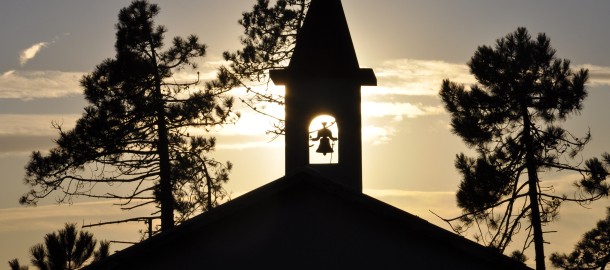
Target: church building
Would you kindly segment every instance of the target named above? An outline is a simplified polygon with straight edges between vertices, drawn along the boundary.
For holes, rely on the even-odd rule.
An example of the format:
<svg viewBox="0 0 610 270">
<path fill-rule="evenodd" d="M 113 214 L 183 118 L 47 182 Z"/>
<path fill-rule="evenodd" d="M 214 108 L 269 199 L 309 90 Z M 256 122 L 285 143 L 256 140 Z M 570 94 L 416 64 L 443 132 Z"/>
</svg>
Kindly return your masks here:
<svg viewBox="0 0 610 270">
<path fill-rule="evenodd" d="M 176 227 L 116 253 L 102 261 L 90 266 L 85 269 L 529 269 L 525 265 L 510 258 L 362 193 L 362 161 L 361 86 L 374 86 L 378 82 L 372 69 L 360 68 L 340 0 L 312 0 L 288 68 L 269 72 L 273 83 L 286 86 L 285 153 L 285 176 L 241 196 L 183 223 Z M 328 117 L 319 122 L 314 121 L 321 115 Z"/>
</svg>

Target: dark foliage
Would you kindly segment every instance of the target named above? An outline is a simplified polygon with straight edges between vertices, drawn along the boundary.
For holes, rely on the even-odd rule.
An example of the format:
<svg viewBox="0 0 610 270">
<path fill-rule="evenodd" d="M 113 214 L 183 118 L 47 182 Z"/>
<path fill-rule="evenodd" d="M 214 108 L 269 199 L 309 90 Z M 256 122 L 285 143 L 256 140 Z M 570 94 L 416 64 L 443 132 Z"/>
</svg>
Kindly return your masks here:
<svg viewBox="0 0 610 270">
<path fill-rule="evenodd" d="M 606 219 L 598 222 L 596 228 L 584 234 L 583 238 L 575 247 L 574 251 L 568 255 L 565 254 L 553 253 L 550 258 L 553 266 L 565 269 L 573 270 L 580 269 L 584 270 L 587 269 L 606 269 L 606 267 L 610 261 L 610 209 L 609 207 Z"/>
<path fill-rule="evenodd" d="M 27 270 L 30 268 L 27 266 L 21 266 L 20 261 L 19 263 L 18 259 L 14 259 L 9 261 L 8 262 L 9 266 L 11 270 Z"/>
<path fill-rule="evenodd" d="M 452 130 L 470 147 L 476 150 L 477 158 L 470 158 L 461 153 L 457 156 L 455 166 L 463 177 L 456 196 L 458 205 L 463 211 L 463 215 L 453 219 L 446 219 L 459 234 L 473 227 L 478 228 L 475 239 L 504 252 L 514 235 L 524 230 L 528 235 L 523 251 L 531 244 L 535 244 L 537 269 L 544 269 L 543 232 L 542 227 L 556 218 L 561 202 L 570 201 L 586 203 L 608 195 L 608 185 L 605 181 L 608 171 L 598 159 L 588 160 L 582 168 L 570 163 L 579 153 L 590 139 L 590 134 L 577 138 L 557 124 L 582 110 L 582 103 L 587 95 L 585 84 L 588 79 L 588 71 L 584 69 L 575 72 L 571 70 L 569 61 L 557 58 L 548 38 L 542 33 L 533 39 L 525 28 L 521 28 L 496 41 L 495 47 L 480 45 L 468 65 L 478 83 L 467 90 L 462 86 L 447 80 L 443 82 L 440 94 L 445 107 L 450 114 Z M 575 197 L 553 194 L 553 187 L 543 184 L 537 174 L 553 169 L 580 172 L 583 176 L 577 184 L 579 191 Z"/>
<path fill-rule="evenodd" d="M 208 89 L 218 89 L 226 91 L 236 88 L 246 88 L 246 95 L 239 97 L 242 102 L 255 111 L 273 118 L 278 121 L 271 133 L 278 134 L 283 134 L 283 120 L 275 115 L 268 114 L 265 110 L 266 104 L 284 105 L 284 98 L 283 94 L 275 92 L 268 87 L 270 83 L 269 70 L 286 67 L 292 55 L 296 41 L 296 37 L 305 17 L 310 0 L 277 0 L 274 5 L 270 6 L 269 0 L 258 0 L 251 12 L 244 13 L 239 23 L 244 29 L 244 35 L 241 39 L 243 49 L 233 52 L 226 52 L 222 55 L 229 65 L 220 67 L 216 80 L 207 84 Z"/>
<path fill-rule="evenodd" d="M 45 234 L 44 243 L 35 245 L 30 250 L 31 262 L 35 268 L 42 270 L 59 270 L 78 269 L 92 262 L 96 262 L 109 256 L 109 242 L 101 241 L 98 250 L 95 249 L 97 242 L 91 233 L 83 231 L 78 231 L 75 224 L 65 224 L 65 227 L 57 232 Z M 20 266 L 19 260 L 15 259 L 9 262 L 11 269 L 18 270 L 28 269 L 28 266 Z"/>
<path fill-rule="evenodd" d="M 58 124 L 59 137 L 56 141 L 57 145 L 46 154 L 37 151 L 33 153 L 26 169 L 25 183 L 32 189 L 20 199 L 21 204 L 34 205 L 42 198 L 55 194 L 58 202 L 69 202 L 75 197 L 81 196 L 122 200 L 120 206 L 125 210 L 152 204 L 159 206 L 162 229 L 169 228 L 174 225 L 174 209 L 180 214 L 178 222 L 203 209 L 196 201 L 211 197 L 217 199 L 226 195 L 220 186 L 227 180 L 231 165 L 217 162 L 207 156 L 214 148 L 214 138 L 189 137 L 189 128 L 198 127 L 208 128 L 234 120 L 237 115 L 231 112 L 233 100 L 224 96 L 222 91 L 208 90 L 204 91 L 197 89 L 198 79 L 182 82 L 174 77 L 175 72 L 188 68 L 196 68 L 195 59 L 204 56 L 207 47 L 193 35 L 186 38 L 176 37 L 168 48 L 164 47 L 164 34 L 167 30 L 162 26 L 156 26 L 153 19 L 159 12 L 159 7 L 146 1 L 133 1 L 130 6 L 121 10 L 116 28 L 115 58 L 104 60 L 91 74 L 84 76 L 81 82 L 86 99 L 89 103 L 74 129 L 65 131 Z M 189 165 L 189 173 L 182 171 Z M 209 185 L 214 188 L 202 189 Z M 121 190 L 112 186 L 122 186 Z M 206 166 L 212 169 L 203 171 Z M 215 191 L 210 194 L 204 191 Z"/>
</svg>

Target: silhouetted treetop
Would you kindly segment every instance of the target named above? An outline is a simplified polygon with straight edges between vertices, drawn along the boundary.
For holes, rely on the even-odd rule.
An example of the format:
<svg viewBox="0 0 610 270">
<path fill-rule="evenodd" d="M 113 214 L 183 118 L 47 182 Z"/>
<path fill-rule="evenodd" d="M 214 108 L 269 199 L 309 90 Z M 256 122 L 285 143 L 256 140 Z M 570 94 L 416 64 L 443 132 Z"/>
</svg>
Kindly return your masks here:
<svg viewBox="0 0 610 270">
<path fill-rule="evenodd" d="M 610 209 L 609 207 L 606 219 L 599 221 L 595 228 L 585 233 L 582 240 L 578 242 L 574 249 L 574 251 L 567 255 L 565 254 L 553 253 L 550 258 L 553 266 L 567 270 L 588 269 L 606 269 L 606 267 L 610 262 Z"/>
<path fill-rule="evenodd" d="M 269 88 L 271 81 L 269 77 L 269 70 L 286 67 L 291 59 L 296 43 L 296 38 L 304 21 L 306 13 L 311 1 L 307 0 L 276 0 L 272 6 L 268 0 L 258 0 L 250 12 L 244 12 L 238 23 L 244 28 L 244 34 L 241 39 L 242 48 L 233 52 L 227 51 L 223 53 L 224 60 L 229 63 L 219 68 L 217 78 L 207 84 L 207 89 L 218 89 L 229 90 L 242 87 L 246 89 L 246 94 L 238 97 L 244 104 L 257 112 L 277 120 L 274 129 L 269 132 L 279 135 L 283 134 L 284 124 L 282 119 L 265 111 L 265 104 L 271 104 L 284 105 L 284 94 L 275 92 Z"/>
<path fill-rule="evenodd" d="M 526 228 L 527 239 L 521 252 L 531 244 L 535 245 L 537 269 L 544 269 L 543 226 L 556 218 L 561 202 L 568 201 L 586 203 L 608 195 L 609 187 L 605 180 L 608 173 L 606 167 L 596 158 L 587 160 L 583 166 L 573 160 L 590 140 L 590 133 L 579 138 L 557 124 L 581 110 L 587 93 L 585 85 L 588 79 L 588 70 L 572 71 L 569 60 L 557 58 L 555 50 L 550 46 L 550 39 L 543 33 L 533 39 L 525 28 L 520 28 L 495 42 L 495 46 L 479 46 L 468 64 L 478 83 L 467 89 L 463 86 L 447 80 L 443 81 L 440 94 L 445 107 L 451 116 L 452 131 L 463 139 L 468 146 L 476 150 L 477 158 L 470 158 L 463 154 L 457 155 L 455 166 L 463 177 L 456 195 L 458 205 L 463 211 L 463 215 L 447 220 L 459 234 L 471 227 L 483 225 L 487 230 L 474 235 L 476 239 L 503 251 L 522 228 Z M 553 187 L 541 183 L 539 174 L 553 169 L 580 172 L 583 176 L 576 184 L 579 190 L 574 197 L 553 194 Z M 531 225 L 522 225 L 525 220 Z"/>
<path fill-rule="evenodd" d="M 174 211 L 178 211 L 180 221 L 199 211 L 209 208 L 212 204 L 197 204 L 190 201 L 214 201 L 227 195 L 219 186 L 228 180 L 228 175 L 231 165 L 218 162 L 208 156 L 215 146 L 214 138 L 203 139 L 198 136 L 190 136 L 189 131 L 195 127 L 207 128 L 234 121 L 238 115 L 232 111 L 233 99 L 217 89 L 202 90 L 198 88 L 199 80 L 181 81 L 174 78 L 176 72 L 189 68 L 196 68 L 194 60 L 205 55 L 206 47 L 193 35 L 186 38 L 174 38 L 171 46 L 163 46 L 165 27 L 155 25 L 154 18 L 159 12 L 159 7 L 146 1 L 133 1 L 128 7 L 121 9 L 116 27 L 116 57 L 102 61 L 90 74 L 84 76 L 81 82 L 88 105 L 72 130 L 64 130 L 58 125 L 59 137 L 56 142 L 57 146 L 45 154 L 38 151 L 34 152 L 26 169 L 25 183 L 32 189 L 20 199 L 22 204 L 35 204 L 41 199 L 55 193 L 57 202 L 69 202 L 74 197 L 83 196 L 97 198 L 119 199 L 122 209 L 131 209 L 151 204 L 160 208 L 160 217 L 158 212 L 151 213 L 152 217 L 161 218 L 162 230 L 174 225 Z M 185 163 L 195 167 L 187 173 L 178 172 L 176 168 L 185 169 Z M 118 183 L 132 190 L 111 188 Z M 110 188 L 98 188 L 99 184 Z"/>
<path fill-rule="evenodd" d="M 31 262 L 34 267 L 41 270 L 64 270 L 79 269 L 87 264 L 101 260 L 109 256 L 109 249 L 110 243 L 106 241 L 99 242 L 99 247 L 96 249 L 98 242 L 91 233 L 84 231 L 78 231 L 75 224 L 65 224 L 64 228 L 61 229 L 56 232 L 49 233 L 45 235 L 43 243 L 32 246 L 30 250 Z M 20 265 L 18 258 L 8 262 L 12 270 L 18 270 L 28 269 L 29 267 Z"/>
</svg>

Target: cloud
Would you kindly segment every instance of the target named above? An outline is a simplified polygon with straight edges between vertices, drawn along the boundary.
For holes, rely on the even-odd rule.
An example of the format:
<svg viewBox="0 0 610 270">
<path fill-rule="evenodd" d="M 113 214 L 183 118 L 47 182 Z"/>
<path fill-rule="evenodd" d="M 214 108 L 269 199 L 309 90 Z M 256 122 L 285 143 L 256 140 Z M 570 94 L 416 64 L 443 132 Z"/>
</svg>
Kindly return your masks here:
<svg viewBox="0 0 610 270">
<path fill-rule="evenodd" d="M 455 191 L 420 191 L 400 189 L 365 189 L 362 192 L 368 195 L 414 215 L 418 216 L 438 226 L 448 229 L 446 223 L 432 213 L 433 212 L 442 217 L 453 217 L 459 215 L 461 211 L 455 203 Z"/>
<path fill-rule="evenodd" d="M 87 73 L 83 72 L 67 72 L 51 70 L 26 71 L 16 70 L 10 70 L 0 75 L 0 99 L 10 98 L 28 100 L 39 98 L 58 98 L 73 95 L 81 95 L 83 92 L 80 82 L 81 78 Z M 177 82 L 196 82 L 197 80 L 204 81 L 210 79 L 208 73 L 201 73 L 198 79 L 197 73 L 189 70 L 175 73 L 173 79 Z"/>
<path fill-rule="evenodd" d="M 3 141 L 0 145 L 0 158 L 9 157 L 22 156 L 29 156 L 33 151 L 40 150 L 47 150 L 53 148 L 55 145 L 54 141 L 55 137 L 48 136 L 28 135 L 17 136 L 13 135 L 0 135 L 0 141 Z"/>
<path fill-rule="evenodd" d="M 151 207 L 145 207 L 126 212 L 121 210 L 115 205 L 118 201 L 105 200 L 101 201 L 77 203 L 70 205 L 52 205 L 33 207 L 8 208 L 0 209 L 0 237 L 6 245 L 0 245 L 0 254 L 5 257 L 10 253 L 14 256 L 21 253 L 15 253 L 16 250 L 25 251 L 34 244 L 44 241 L 44 235 L 62 228 L 65 223 L 76 223 L 80 229 L 94 233 L 96 239 L 105 240 L 140 241 L 138 230 L 144 229 L 146 225 L 142 222 L 130 222 L 117 225 L 111 225 L 81 229 L 80 225 L 95 224 L 99 222 L 112 221 L 141 216 L 148 216 L 156 210 Z M 114 242 L 111 246 L 111 252 L 126 247 Z"/>
<path fill-rule="evenodd" d="M 230 150 L 240 150 L 256 148 L 284 148 L 284 139 L 279 139 L 271 141 L 253 141 L 237 143 L 219 143 L 216 147 L 217 149 Z"/>
<path fill-rule="evenodd" d="M 47 219 L 66 218 L 66 219 L 75 217 L 81 219 L 85 217 L 96 217 L 106 215 L 116 215 L 121 213 L 121 210 L 116 207 L 112 207 L 113 203 L 117 203 L 119 201 L 101 201 L 78 203 L 71 205 L 65 205 L 59 206 L 55 205 L 51 205 L 23 208 L 8 208 L 0 209 L 0 224 L 4 224 L 0 227 L 0 231 L 13 230 L 19 229 L 19 227 L 12 226 L 19 222 L 23 222 L 28 223 L 37 220 Z"/>
<path fill-rule="evenodd" d="M 399 95 L 412 94 L 409 90 L 414 84 L 409 82 L 409 77 L 420 82 L 424 81 L 418 74 L 446 74 L 436 70 L 445 67 L 455 70 L 459 70 L 456 66 L 438 61 L 404 60 L 386 61 L 377 71 L 382 83 L 385 82 L 385 86 L 366 88 L 362 91 L 366 95 L 374 95 L 382 100 L 378 102 L 363 102 L 363 116 L 372 118 L 391 117 L 397 120 L 443 114 L 443 109 L 437 104 L 428 104 L 391 101 L 383 102 L 392 95 Z M 80 72 L 40 71 L 26 71 L 12 70 L 0 75 L 0 98 L 30 100 L 81 95 L 82 90 L 79 84 L 80 78 L 85 74 Z M 241 149 L 279 146 L 268 143 L 269 135 L 265 135 L 267 131 L 272 130 L 276 120 L 258 113 L 237 102 L 237 109 L 241 111 L 241 117 L 236 124 L 231 124 L 218 128 L 213 128 L 210 132 L 225 137 L 240 138 L 240 141 L 230 140 L 218 145 L 218 149 Z M 25 138 L 29 134 L 35 134 L 43 136 L 56 136 L 56 131 L 50 126 L 54 120 L 64 124 L 67 129 L 81 116 L 77 114 L 66 115 L 54 114 L 1 114 L 0 121 L 4 124 L 0 128 L 0 135 Z M 386 143 L 398 132 L 393 127 L 387 126 L 370 125 L 363 128 L 363 138 L 367 143 L 380 144 Z M 210 79 L 212 73 L 223 62 L 214 61 L 200 63 L 201 79 Z M 276 104 L 262 104 L 257 109 L 280 118 L 284 118 L 284 108 Z M 175 74 L 176 81 L 196 81 L 196 72 L 186 71 Z M 275 94 L 283 94 L 284 87 L 270 87 L 269 92 Z M 246 94 L 246 89 L 236 89 L 232 94 L 241 96 Z M 204 130 L 193 130 L 190 134 L 209 134 Z M 425 92 L 432 92 L 434 87 L 430 84 Z M 428 78 L 435 77 L 442 79 L 440 75 L 429 75 Z M 259 85 L 255 90 L 264 91 Z M 407 76 L 403 74 L 412 74 Z"/>
<path fill-rule="evenodd" d="M 214 129 L 212 132 L 224 137 L 241 138 L 239 139 L 230 139 L 236 143 L 231 142 L 227 143 L 224 138 L 218 146 L 219 149 L 238 149 L 268 147 L 279 147 L 280 145 L 266 141 L 261 141 L 260 136 L 265 136 L 269 140 L 272 135 L 265 135 L 267 131 L 273 129 L 273 124 L 278 122 L 271 118 L 255 112 L 248 108 L 242 110 L 242 117 L 234 124 L 226 125 Z M 393 102 L 364 102 L 362 105 L 362 111 L 363 117 L 379 118 L 384 117 L 392 117 L 393 120 L 400 121 L 404 118 L 412 118 L 445 114 L 444 109 L 440 106 L 428 106 L 421 104 L 417 104 Z M 378 144 L 383 144 L 390 141 L 392 137 L 396 135 L 397 131 L 394 127 L 388 126 L 377 126 L 373 124 L 363 126 L 363 141 L 367 143 Z M 283 116 L 283 108 L 276 105 L 267 107 L 267 111 L 273 115 Z M 193 129 L 190 134 L 207 135 L 206 131 Z M 279 140 L 284 141 L 281 137 Z"/>
<path fill-rule="evenodd" d="M 396 121 L 400 121 L 406 118 L 414 118 L 446 114 L 438 99 L 430 98 L 437 95 L 443 79 L 449 78 L 460 83 L 474 83 L 474 79 L 469 73 L 467 66 L 463 64 L 455 64 L 439 61 L 400 59 L 383 62 L 380 66 L 374 68 L 378 81 L 378 86 L 372 87 L 362 87 L 363 102 L 362 106 L 362 116 L 372 118 L 392 117 Z M 363 126 L 363 140 L 368 143 L 377 144 L 383 144 L 389 142 L 398 131 L 393 127 L 376 125 Z M 259 123 L 249 127 L 243 131 L 251 132 L 255 131 L 261 134 L 261 125 L 265 131 L 272 127 L 268 118 L 261 117 L 259 121 L 248 121 L 252 123 Z M 407 96 L 424 96 L 427 103 L 402 102 Z M 283 109 L 278 106 L 266 111 L 273 115 L 283 117 Z M 273 94 L 283 94 L 283 89 L 269 89 Z M 248 109 L 246 109 L 240 122 L 251 118 L 247 115 Z M 239 121 L 232 133 L 239 133 L 235 130 L 241 130 Z M 395 98 L 402 95 L 404 98 Z"/>
<path fill-rule="evenodd" d="M 366 117 L 377 117 L 394 116 L 396 120 L 401 120 L 402 117 L 413 118 L 425 116 L 445 114 L 445 109 L 441 106 L 428 106 L 421 104 L 417 104 L 393 102 L 364 102 L 362 105 L 362 114 Z"/>
<path fill-rule="evenodd" d="M 19 71 L 11 70 L 0 75 L 0 98 L 11 98 L 27 100 L 37 98 L 56 98 L 71 95 L 76 95 L 82 93 L 79 82 L 84 73 L 76 72 L 46 71 Z"/>
<path fill-rule="evenodd" d="M 53 123 L 61 125 L 65 131 L 74 127 L 77 120 L 81 116 L 76 114 L 60 115 L 30 114 L 0 114 L 0 143 L 0 157 L 8 155 L 28 155 L 35 150 L 47 150 L 55 146 L 54 141 L 58 136 L 57 130 L 53 128 Z"/>
<path fill-rule="evenodd" d="M 235 127 L 229 134 L 222 132 L 210 134 L 218 138 L 216 149 L 221 150 L 240 150 L 260 148 L 284 148 L 284 137 L 281 136 L 272 141 L 272 135 L 265 135 L 264 130 L 259 128 L 257 134 L 247 134 L 252 131 L 247 128 L 241 128 Z M 391 139 L 391 138 L 397 134 L 397 130 L 393 127 L 389 126 L 382 126 L 368 125 L 362 127 L 362 138 L 364 143 L 376 145 L 388 143 Z M 204 136 L 209 134 L 199 134 Z"/>
<path fill-rule="evenodd" d="M 376 87 L 362 87 L 363 99 L 362 109 L 363 117 L 377 118 L 390 117 L 397 122 L 407 118 L 414 118 L 441 115 L 446 113 L 438 100 L 432 98 L 437 95 L 442 80 L 447 78 L 458 83 L 471 84 L 476 82 L 465 64 L 457 64 L 433 60 L 396 59 L 383 62 L 380 66 L 375 68 L 380 85 Z M 12 70 L 0 75 L 0 98 L 29 100 L 43 98 L 56 98 L 74 95 L 80 95 L 82 91 L 78 81 L 85 73 L 52 71 L 18 71 Z M 278 147 L 254 136 L 266 136 L 266 131 L 272 130 L 276 120 L 258 113 L 238 102 L 235 109 L 241 111 L 241 117 L 236 124 L 231 124 L 209 130 L 215 134 L 244 139 L 240 142 L 219 144 L 218 148 L 231 149 L 240 149 L 266 147 Z M 41 134 L 56 133 L 50 127 L 51 121 L 65 119 L 63 115 L 32 115 L 28 117 L 22 115 L 14 117 L 5 115 L 0 117 L 4 127 L 0 127 L 0 134 Z M 363 139 L 369 143 L 378 144 L 387 143 L 398 131 L 392 127 L 374 124 L 363 127 Z M 610 67 L 583 65 L 578 67 L 588 68 L 591 76 L 591 86 L 610 85 Z M 200 80 L 212 79 L 218 66 L 225 62 L 219 61 L 205 61 L 200 64 Z M 261 104 L 258 109 L 279 118 L 284 118 L 284 108 L 276 104 Z M 176 81 L 193 81 L 197 79 L 197 72 L 186 71 L 175 74 Z M 284 87 L 272 87 L 267 90 L 272 94 L 281 95 L 284 91 Z M 243 87 L 230 92 L 238 97 L 243 96 L 247 93 Z M 79 116 L 75 115 L 65 118 L 66 123 L 75 121 Z M 206 130 L 193 130 L 192 134 L 208 134 Z M 263 91 L 267 89 L 258 85 L 254 90 Z M 412 102 L 413 98 L 424 102 Z"/>
<path fill-rule="evenodd" d="M 387 126 L 383 127 L 371 125 L 367 125 L 362 127 L 362 139 L 364 143 L 369 144 L 377 145 L 384 144 L 388 143 L 391 139 L 397 132 L 395 128 Z"/>
<path fill-rule="evenodd" d="M 380 66 L 375 68 L 375 70 L 378 80 L 378 86 L 374 87 L 363 87 L 363 96 L 370 96 L 402 95 L 413 96 L 430 96 L 437 95 L 443 79 L 449 79 L 454 82 L 469 85 L 476 83 L 475 77 L 471 75 L 468 68 L 465 64 L 458 64 L 434 60 L 396 59 L 383 62 Z M 592 86 L 610 86 L 610 67 L 587 64 L 574 66 L 574 71 L 583 68 L 588 69 L 590 77 L 589 84 Z"/>
<path fill-rule="evenodd" d="M 57 204 L 53 200 L 52 195 L 42 200 L 40 205 L 32 207 L 0 208 L 0 234 L 10 231 L 17 230 L 29 230 L 34 228 L 33 224 L 42 224 L 50 222 L 54 223 L 53 227 L 47 229 L 51 229 L 66 222 L 74 222 L 90 224 L 94 224 L 100 221 L 107 221 L 118 220 L 136 216 L 150 216 L 150 213 L 157 211 L 153 205 L 147 205 L 127 211 L 121 209 L 120 204 L 125 201 L 110 199 L 92 199 L 74 198 L 74 202 Z"/>
<path fill-rule="evenodd" d="M 0 135 L 35 135 L 39 136 L 50 135 L 56 135 L 57 131 L 53 127 L 53 123 L 61 125 L 63 129 L 67 130 L 72 128 L 75 126 L 77 119 L 82 116 L 77 114 L 61 115 L 53 115 L 43 114 L 39 115 L 19 114 L 0 114 L 0 131 Z"/>
<path fill-rule="evenodd" d="M 20 55 L 20 65 L 23 66 L 30 60 L 34 58 L 42 49 L 48 46 L 52 42 L 42 42 L 35 44 L 28 48 L 22 51 Z"/>
<path fill-rule="evenodd" d="M 28 62 L 32 59 L 37 56 L 40 51 L 45 48 L 52 44 L 56 43 L 60 38 L 60 36 L 56 36 L 50 41 L 40 42 L 33 45 L 26 49 L 21 52 L 19 57 L 20 59 L 20 64 L 22 67 Z M 64 33 L 63 36 L 67 36 L 71 34 L 69 33 Z"/>
<path fill-rule="evenodd" d="M 574 67 L 577 69 L 584 68 L 589 70 L 589 75 L 590 77 L 589 82 L 591 86 L 610 86 L 610 67 L 597 66 L 589 64 L 584 64 L 586 65 L 581 65 Z"/>
<path fill-rule="evenodd" d="M 437 95 L 443 79 L 449 79 L 457 83 L 470 84 L 474 83 L 475 79 L 469 72 L 468 67 L 464 64 L 455 64 L 442 61 L 430 60 L 396 59 L 383 62 L 379 67 L 375 68 L 375 72 L 378 79 L 378 86 L 363 88 L 363 95 L 407 95 L 422 96 Z"/>
</svg>

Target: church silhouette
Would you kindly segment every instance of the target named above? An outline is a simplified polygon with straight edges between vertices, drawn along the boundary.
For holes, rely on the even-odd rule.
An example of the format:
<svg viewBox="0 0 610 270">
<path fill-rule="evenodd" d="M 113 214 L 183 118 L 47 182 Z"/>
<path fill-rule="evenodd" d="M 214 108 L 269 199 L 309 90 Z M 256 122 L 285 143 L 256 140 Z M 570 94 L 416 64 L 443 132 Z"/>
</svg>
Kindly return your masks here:
<svg viewBox="0 0 610 270">
<path fill-rule="evenodd" d="M 287 68 L 269 72 L 274 84 L 286 86 L 285 176 L 185 222 L 176 227 L 116 253 L 104 260 L 86 267 L 86 269 L 529 269 L 525 265 L 486 247 L 480 245 L 362 193 L 361 86 L 373 86 L 378 83 L 372 69 L 360 68 L 340 0 L 312 0 L 304 24 L 300 30 L 293 56 Z M 317 134 L 310 135 L 309 127 L 314 118 L 321 114 L 333 116 L 339 134 L 325 132 L 328 123 L 320 126 Z M 329 164 L 310 164 L 309 148 L 312 143 L 319 143 L 317 155 L 338 154 L 338 162 Z M 333 153 L 335 141 L 338 145 L 338 153 Z"/>
</svg>

